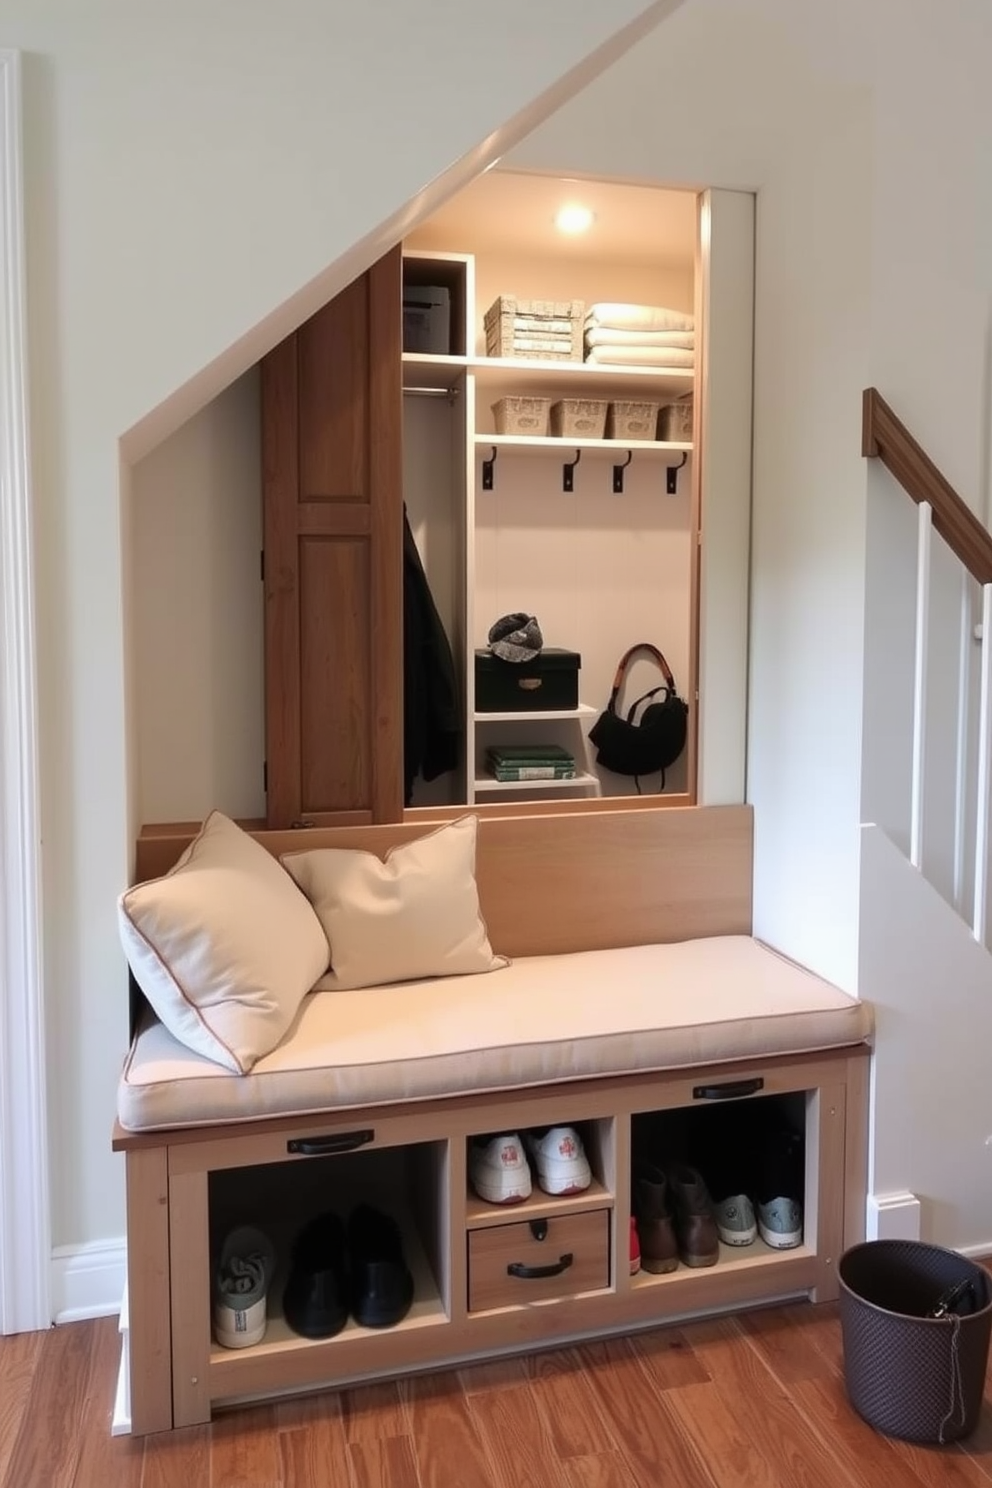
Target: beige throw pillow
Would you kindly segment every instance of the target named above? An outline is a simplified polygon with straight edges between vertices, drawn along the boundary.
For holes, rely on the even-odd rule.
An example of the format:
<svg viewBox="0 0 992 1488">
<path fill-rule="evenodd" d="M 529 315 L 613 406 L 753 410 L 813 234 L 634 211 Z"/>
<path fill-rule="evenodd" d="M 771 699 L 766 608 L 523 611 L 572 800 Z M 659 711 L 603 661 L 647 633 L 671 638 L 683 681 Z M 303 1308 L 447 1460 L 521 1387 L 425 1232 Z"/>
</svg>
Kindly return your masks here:
<svg viewBox="0 0 992 1488">
<path fill-rule="evenodd" d="M 272 1050 L 289 1028 L 305 995 L 329 965 L 327 940 L 313 908 L 275 858 L 226 816 L 214 811 L 173 869 L 160 879 L 138 885 L 119 896 L 119 926 L 122 943 L 134 976 L 163 1024 L 186 1046 L 238 1073 L 246 1073 L 261 1056 Z"/>
<path fill-rule="evenodd" d="M 428 835 L 390 850 L 384 861 L 370 852 L 342 849 L 317 849 L 286 854 L 281 860 L 315 908 L 331 949 L 331 972 L 318 983 L 319 988 L 343 990 L 423 978 L 486 972 L 507 965 L 506 958 L 494 956 L 481 915 L 475 877 L 477 817 L 466 816 Z"/>
</svg>

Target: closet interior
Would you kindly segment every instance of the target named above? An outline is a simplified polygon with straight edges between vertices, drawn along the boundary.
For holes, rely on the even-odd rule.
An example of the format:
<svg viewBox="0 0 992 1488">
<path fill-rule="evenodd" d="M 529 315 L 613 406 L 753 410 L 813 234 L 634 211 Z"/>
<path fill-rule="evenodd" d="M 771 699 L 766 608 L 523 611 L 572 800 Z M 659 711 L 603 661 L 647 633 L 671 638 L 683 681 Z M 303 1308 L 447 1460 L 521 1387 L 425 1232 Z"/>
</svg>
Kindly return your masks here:
<svg viewBox="0 0 992 1488">
<path fill-rule="evenodd" d="M 576 182 L 491 170 L 419 227 L 403 244 L 403 499 L 431 591 L 450 641 L 465 715 L 460 767 L 428 781 L 417 778 L 408 806 L 581 800 L 637 794 L 694 799 L 698 502 L 695 459 L 697 199 L 692 193 L 599 182 Z M 627 649 L 644 641 L 662 650 L 688 712 L 688 743 L 668 769 L 635 777 L 606 769 L 588 735 L 608 702 L 618 662 Z M 536 617 L 543 646 L 539 678 L 484 656 L 493 624 L 513 614 Z M 648 652 L 633 658 L 619 701 L 624 707 L 665 680 Z"/>
</svg>

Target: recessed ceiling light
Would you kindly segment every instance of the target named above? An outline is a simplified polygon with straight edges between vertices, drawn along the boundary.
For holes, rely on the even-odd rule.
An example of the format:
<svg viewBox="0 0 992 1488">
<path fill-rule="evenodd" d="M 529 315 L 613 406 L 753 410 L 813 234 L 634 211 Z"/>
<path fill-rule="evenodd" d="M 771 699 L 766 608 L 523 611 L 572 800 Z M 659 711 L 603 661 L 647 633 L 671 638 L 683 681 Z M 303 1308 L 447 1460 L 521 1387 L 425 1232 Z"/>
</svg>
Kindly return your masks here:
<svg viewBox="0 0 992 1488">
<path fill-rule="evenodd" d="M 580 204 L 567 204 L 559 209 L 555 218 L 555 224 L 560 232 L 570 235 L 580 234 L 588 230 L 594 221 L 594 214 L 592 210 Z"/>
</svg>

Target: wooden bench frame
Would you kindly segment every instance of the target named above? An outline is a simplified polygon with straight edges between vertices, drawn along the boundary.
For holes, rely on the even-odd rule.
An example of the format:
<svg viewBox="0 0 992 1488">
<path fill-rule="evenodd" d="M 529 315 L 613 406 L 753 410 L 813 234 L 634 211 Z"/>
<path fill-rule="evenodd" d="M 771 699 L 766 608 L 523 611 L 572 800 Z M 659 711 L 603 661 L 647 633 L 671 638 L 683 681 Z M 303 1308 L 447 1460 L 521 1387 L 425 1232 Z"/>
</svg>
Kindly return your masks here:
<svg viewBox="0 0 992 1488">
<path fill-rule="evenodd" d="M 132 1431 L 139 1434 L 207 1421 L 216 1407 L 283 1392 L 334 1386 L 651 1324 L 798 1295 L 826 1301 L 837 1296 L 836 1263 L 843 1249 L 863 1237 L 867 1160 L 868 1047 L 857 1045 L 807 1055 L 745 1060 L 715 1067 L 597 1079 L 534 1089 L 139 1135 L 115 1127 L 114 1146 L 126 1159 Z M 286 1144 L 298 1138 L 336 1139 L 358 1127 L 375 1133 L 356 1161 L 402 1161 L 410 1171 L 415 1225 L 430 1277 L 431 1302 L 393 1329 L 371 1332 L 352 1326 L 328 1341 L 306 1341 L 273 1326 L 260 1346 L 231 1352 L 212 1344 L 210 1317 L 211 1188 L 249 1169 L 254 1183 L 315 1159 L 289 1155 Z M 746 807 L 483 819 L 480 831 L 478 881 L 493 945 L 514 955 L 539 954 L 751 931 L 751 813 Z M 640 1113 L 691 1107 L 698 1084 L 762 1079 L 764 1096 L 789 1093 L 805 1102 L 807 1164 L 804 1244 L 796 1251 L 747 1253 L 706 1270 L 630 1278 L 627 1264 L 631 1120 Z M 469 1311 L 467 1241 L 469 1231 L 598 1209 L 607 1212 L 610 1284 L 557 1303 L 502 1305 Z M 467 1140 L 480 1132 L 586 1122 L 598 1180 L 590 1194 L 562 1201 L 537 1193 L 510 1214 L 483 1212 L 469 1194 L 466 1169 Z M 255 834 L 275 853 L 302 846 L 357 846 L 379 851 L 431 827 L 406 825 Z M 139 841 L 137 877 L 148 878 L 174 862 L 186 839 L 153 832 Z M 522 873 L 540 892 L 519 894 Z"/>
</svg>

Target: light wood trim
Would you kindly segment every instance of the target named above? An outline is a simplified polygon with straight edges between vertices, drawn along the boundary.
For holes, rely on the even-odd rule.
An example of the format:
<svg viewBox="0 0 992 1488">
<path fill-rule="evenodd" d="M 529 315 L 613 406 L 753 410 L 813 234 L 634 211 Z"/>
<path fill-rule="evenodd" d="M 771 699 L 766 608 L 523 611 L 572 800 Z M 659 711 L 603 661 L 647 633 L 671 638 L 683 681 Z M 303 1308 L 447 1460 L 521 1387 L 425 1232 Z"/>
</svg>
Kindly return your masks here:
<svg viewBox="0 0 992 1488">
<path fill-rule="evenodd" d="M 473 1231 L 468 1236 L 469 1273 L 468 1280 L 469 1312 L 476 1313 L 500 1308 L 528 1306 L 551 1298 L 574 1297 L 609 1287 L 609 1212 L 606 1208 L 559 1215 L 548 1206 L 546 1239 L 537 1241 L 527 1220 Z M 567 1269 L 554 1276 L 523 1280 L 508 1274 L 508 1265 L 518 1262 L 529 1266 L 542 1267 L 557 1263 L 567 1254 L 573 1258 Z"/>
<path fill-rule="evenodd" d="M 851 1052 L 846 1064 L 846 1105 L 844 1167 L 844 1244 L 847 1248 L 864 1240 L 866 1234 L 869 1146 L 869 1107 L 870 1049 Z"/>
<path fill-rule="evenodd" d="M 476 874 L 482 907 L 493 945 L 510 957 L 661 942 L 714 935 L 751 933 L 752 811 L 744 805 L 657 811 L 582 812 L 549 820 L 541 815 L 480 819 Z M 256 839 L 273 854 L 326 847 L 356 848 L 384 855 L 391 846 L 417 838 L 432 827 L 399 822 L 365 827 L 255 833 Z M 138 879 L 157 877 L 176 861 L 189 839 L 159 836 L 137 839 Z M 541 891 L 521 894 L 521 884 L 539 885 Z"/>
<path fill-rule="evenodd" d="M 178 1427 L 203 1423 L 209 1420 L 211 1403 L 209 1365 L 211 1342 L 211 1303 L 208 1201 L 208 1182 L 206 1173 L 191 1173 L 169 1178 L 169 1208 L 173 1287 L 171 1301 L 172 1329 L 172 1383 L 174 1424 Z"/>
<path fill-rule="evenodd" d="M 694 369 L 692 451 L 689 457 L 691 484 L 689 532 L 689 674 L 685 682 L 684 696 L 688 706 L 686 750 L 687 764 L 687 790 L 693 805 L 698 799 L 699 764 L 700 664 L 700 625 L 702 506 L 704 455 L 702 420 L 707 375 L 706 354 L 708 339 L 706 328 L 708 266 L 703 239 L 703 221 L 704 197 L 697 194 L 694 254 L 694 286 L 695 362 Z"/>
<path fill-rule="evenodd" d="M 299 590 L 299 561 L 297 528 L 299 475 L 297 338 L 294 334 L 276 346 L 261 362 L 261 440 L 263 475 L 263 549 L 265 556 L 264 604 L 265 746 L 268 765 L 267 822 L 290 822 L 299 816 L 302 797 Z"/>
<path fill-rule="evenodd" d="M 819 1084 L 814 1097 L 816 1118 L 814 1131 L 815 1143 L 811 1144 L 807 1133 L 807 1165 L 812 1168 L 815 1181 L 815 1206 L 811 1216 L 808 1207 L 804 1217 L 807 1227 L 812 1222 L 815 1227 L 815 1246 L 818 1264 L 818 1278 L 813 1301 L 835 1301 L 839 1293 L 837 1269 L 844 1242 L 844 1168 L 846 1105 L 845 1084 L 836 1082 Z"/>
<path fill-rule="evenodd" d="M 376 262 L 369 272 L 369 332 L 370 354 L 369 387 L 369 482 L 371 521 L 371 616 L 372 789 L 371 802 L 374 822 L 400 822 L 404 807 L 404 642 L 402 402 L 402 252 L 399 246 Z"/>
<path fill-rule="evenodd" d="M 128 1152 L 126 1163 L 126 1188 L 130 1379 L 132 1432 L 138 1435 L 172 1428 L 169 1221 L 169 1196 L 165 1148 L 149 1148 Z"/>
<path fill-rule="evenodd" d="M 992 536 L 954 489 L 875 388 L 867 388 L 863 394 L 862 454 L 867 458 L 879 458 L 916 503 L 929 502 L 933 512 L 933 526 L 975 579 L 983 585 L 992 582 Z"/>
</svg>

